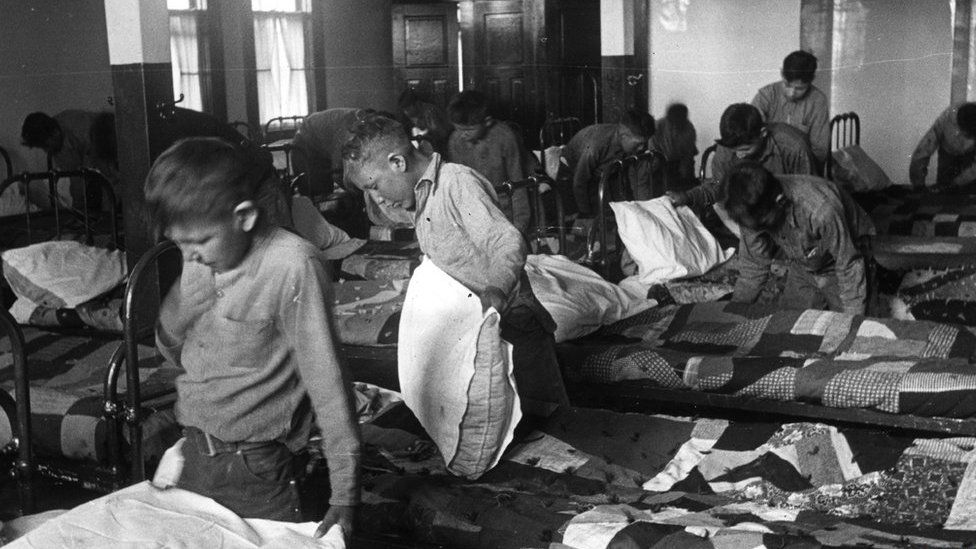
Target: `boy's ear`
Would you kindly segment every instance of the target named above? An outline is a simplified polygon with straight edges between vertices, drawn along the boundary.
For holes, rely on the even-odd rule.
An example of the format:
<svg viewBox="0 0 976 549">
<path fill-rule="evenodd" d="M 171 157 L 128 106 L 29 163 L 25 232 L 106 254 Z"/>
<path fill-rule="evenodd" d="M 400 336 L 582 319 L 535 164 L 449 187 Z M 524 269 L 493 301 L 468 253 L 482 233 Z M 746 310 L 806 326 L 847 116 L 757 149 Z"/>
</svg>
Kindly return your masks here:
<svg viewBox="0 0 976 549">
<path fill-rule="evenodd" d="M 396 153 L 392 153 L 388 155 L 388 162 L 391 170 L 399 173 L 403 173 L 407 171 L 408 164 L 406 156 L 404 154 Z"/>
<path fill-rule="evenodd" d="M 253 201 L 249 200 L 245 200 L 237 205 L 234 210 L 234 215 L 239 227 L 246 232 L 250 232 L 256 226 L 258 215 L 258 210 Z"/>
</svg>

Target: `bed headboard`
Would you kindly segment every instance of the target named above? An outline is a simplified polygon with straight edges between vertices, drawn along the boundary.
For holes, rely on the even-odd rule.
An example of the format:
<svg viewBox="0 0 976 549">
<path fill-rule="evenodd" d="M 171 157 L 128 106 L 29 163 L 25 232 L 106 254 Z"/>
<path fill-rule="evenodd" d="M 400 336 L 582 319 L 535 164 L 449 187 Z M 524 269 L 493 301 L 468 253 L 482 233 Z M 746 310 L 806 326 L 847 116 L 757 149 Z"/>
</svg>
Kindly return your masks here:
<svg viewBox="0 0 976 549">
<path fill-rule="evenodd" d="M 703 182 L 707 176 L 707 169 L 712 156 L 713 156 L 717 149 L 717 144 L 713 143 L 703 151 L 701 158 L 699 174 L 699 182 Z"/>
<path fill-rule="evenodd" d="M 649 189 L 653 189 L 652 197 L 662 196 L 664 192 L 661 176 L 661 168 L 666 160 L 663 154 L 655 150 L 650 150 L 612 162 L 602 173 L 598 191 L 598 197 L 600 206 L 595 224 L 590 234 L 587 247 L 588 253 L 585 263 L 606 278 L 610 279 L 612 266 L 611 251 L 620 252 L 621 245 L 614 229 L 613 218 L 610 202 L 635 200 L 635 189 L 646 180 Z"/>
<path fill-rule="evenodd" d="M 108 246 L 113 249 L 120 249 L 118 200 L 111 184 L 98 170 L 86 169 L 71 171 L 25 172 L 9 177 L 0 182 L 0 195 L 12 187 L 19 183 L 23 186 L 25 207 L 24 213 L 7 216 L 3 220 L 9 223 L 16 223 L 18 218 L 23 218 L 28 243 L 34 243 L 39 221 L 42 216 L 53 216 L 54 239 L 61 239 L 66 226 L 72 222 L 80 222 L 86 244 L 93 245 L 96 227 L 105 225 L 98 223 L 104 219 L 102 208 L 107 208 L 107 232 L 110 239 Z M 73 205 L 69 208 L 60 202 L 57 187 L 61 178 L 80 178 L 83 183 L 83 204 L 79 207 Z M 29 190 L 32 184 L 46 183 L 47 196 L 51 205 L 50 209 L 38 210 L 31 204 Z"/>
<path fill-rule="evenodd" d="M 828 152 L 825 162 L 825 178 L 832 179 L 832 165 L 833 163 L 832 152 L 848 146 L 860 144 L 860 120 L 858 114 L 854 112 L 849 112 L 835 115 L 831 120 L 829 125 L 828 146 Z"/>
</svg>

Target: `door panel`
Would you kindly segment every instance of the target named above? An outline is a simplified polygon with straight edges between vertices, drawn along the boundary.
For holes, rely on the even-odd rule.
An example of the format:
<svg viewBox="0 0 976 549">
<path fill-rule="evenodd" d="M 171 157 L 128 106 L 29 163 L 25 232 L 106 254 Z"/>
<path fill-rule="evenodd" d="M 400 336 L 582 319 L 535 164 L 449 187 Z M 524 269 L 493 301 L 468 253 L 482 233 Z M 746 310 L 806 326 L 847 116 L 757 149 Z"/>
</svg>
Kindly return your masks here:
<svg viewBox="0 0 976 549">
<path fill-rule="evenodd" d="M 445 108 L 449 99 L 458 88 L 457 7 L 452 3 L 439 4 L 397 4 L 392 7 L 395 84 L 399 92 L 409 88 L 415 89 L 433 103 Z"/>
</svg>

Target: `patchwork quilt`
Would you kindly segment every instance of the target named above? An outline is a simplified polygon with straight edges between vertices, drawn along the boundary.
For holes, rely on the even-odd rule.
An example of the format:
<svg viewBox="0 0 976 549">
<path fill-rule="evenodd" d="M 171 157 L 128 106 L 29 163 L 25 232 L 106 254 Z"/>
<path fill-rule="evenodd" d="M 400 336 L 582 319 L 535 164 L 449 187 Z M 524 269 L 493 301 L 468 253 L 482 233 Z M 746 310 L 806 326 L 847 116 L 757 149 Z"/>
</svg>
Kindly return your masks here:
<svg viewBox="0 0 976 549">
<path fill-rule="evenodd" d="M 31 403 L 35 450 L 40 453 L 81 459 L 102 460 L 107 458 L 107 423 L 102 417 L 103 378 L 111 357 L 121 341 L 89 337 L 68 336 L 27 328 L 24 332 L 27 346 L 29 373 L 31 377 Z M 144 410 L 148 417 L 143 427 L 143 444 L 146 458 L 156 458 L 179 437 L 174 418 L 170 409 L 175 396 L 172 390 L 178 370 L 166 363 L 153 347 L 140 346 L 140 375 L 143 400 L 153 399 L 153 408 Z M 0 448 L 11 441 L 16 423 L 12 357 L 8 338 L 0 337 L 0 407 Z M 125 374 L 120 377 L 119 391 L 125 391 Z"/>
<path fill-rule="evenodd" d="M 723 302 L 656 308 L 604 328 L 593 341 L 559 347 L 560 358 L 565 374 L 578 381 L 608 383 L 624 380 L 649 380 L 662 387 L 752 396 L 785 401 L 806 401 L 833 407 L 874 409 L 894 413 L 963 418 L 976 416 L 976 367 L 972 366 L 976 335 L 962 327 L 931 322 L 868 318 L 826 311 L 779 310 L 773 307 Z"/>
<path fill-rule="evenodd" d="M 550 549 L 762 547 L 962 547 L 971 542 L 976 498 L 976 439 L 911 439 L 864 429 L 840 429 L 817 423 L 759 423 L 615 413 L 601 410 L 566 408 L 515 439 L 498 466 L 473 482 L 447 475 L 441 458 L 403 406 L 364 426 L 363 530 L 392 541 L 434 543 L 446 547 L 537 547 Z"/>
<path fill-rule="evenodd" d="M 416 242 L 401 242 L 369 241 L 355 253 L 345 258 L 341 264 L 341 272 L 344 279 L 379 280 L 387 281 L 409 279 L 413 271 L 420 263 L 421 252 Z"/>
<path fill-rule="evenodd" d="M 966 197 L 955 197 L 955 200 L 934 202 L 923 200 L 907 200 L 903 202 L 878 205 L 870 212 L 879 234 L 911 236 L 935 236 L 968 237 L 976 236 L 976 206 Z"/>
<path fill-rule="evenodd" d="M 333 312 L 334 324 L 340 341 L 344 344 L 370 346 L 395 346 L 397 342 L 400 316 L 404 301 L 408 280 L 364 280 L 360 281 L 341 281 L 333 285 L 334 295 Z"/>
<path fill-rule="evenodd" d="M 893 315 L 897 318 L 926 320 L 957 323 L 969 326 L 976 326 L 976 264 L 942 269 L 921 269 L 911 270 L 904 274 L 892 302 Z"/>
</svg>

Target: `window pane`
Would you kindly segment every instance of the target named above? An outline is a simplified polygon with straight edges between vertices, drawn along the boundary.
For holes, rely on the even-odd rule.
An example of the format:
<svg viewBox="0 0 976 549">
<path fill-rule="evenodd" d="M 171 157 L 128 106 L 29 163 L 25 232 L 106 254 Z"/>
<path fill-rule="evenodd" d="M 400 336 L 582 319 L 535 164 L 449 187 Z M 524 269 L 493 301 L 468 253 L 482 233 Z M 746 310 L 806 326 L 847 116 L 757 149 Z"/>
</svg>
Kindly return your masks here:
<svg viewBox="0 0 976 549">
<path fill-rule="evenodd" d="M 260 119 L 265 122 L 273 118 L 281 116 L 306 115 L 308 111 L 307 75 L 305 34 L 306 16 L 300 13 L 266 12 L 254 12 L 255 56 L 258 85 Z"/>
<path fill-rule="evenodd" d="M 167 5 L 169 10 L 207 10 L 206 0 L 167 0 Z"/>
<path fill-rule="evenodd" d="M 179 98 L 180 94 L 184 94 L 184 99 L 180 106 L 190 109 L 199 110 L 203 109 L 199 60 L 199 41 L 197 19 L 196 14 L 190 13 L 171 13 L 170 18 L 170 37 L 172 72 L 174 97 Z"/>
<path fill-rule="evenodd" d="M 310 12 L 310 3 L 306 0 L 251 0 L 252 7 L 252 11 L 257 12 L 290 12 L 294 13 L 299 12 Z"/>
</svg>

